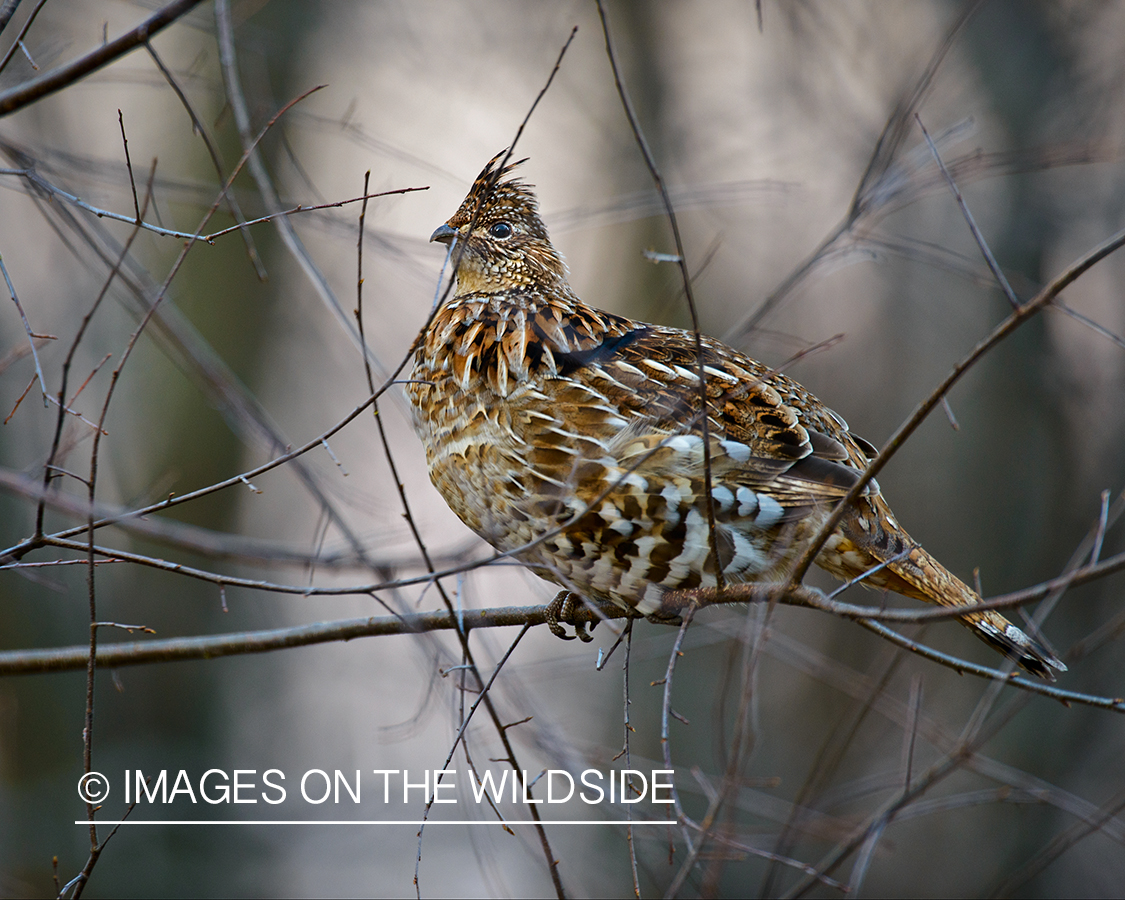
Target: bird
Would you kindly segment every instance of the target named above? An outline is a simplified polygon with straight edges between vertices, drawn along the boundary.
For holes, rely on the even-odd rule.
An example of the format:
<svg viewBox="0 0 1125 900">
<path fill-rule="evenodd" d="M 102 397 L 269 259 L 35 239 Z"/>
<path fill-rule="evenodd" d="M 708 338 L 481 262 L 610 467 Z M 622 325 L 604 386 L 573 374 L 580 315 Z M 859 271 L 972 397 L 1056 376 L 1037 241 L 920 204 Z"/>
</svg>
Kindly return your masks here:
<svg viewBox="0 0 1125 900">
<path fill-rule="evenodd" d="M 561 588 L 547 621 L 559 637 L 577 599 L 611 604 L 658 619 L 667 593 L 717 586 L 719 568 L 725 583 L 772 582 L 785 578 L 841 498 L 854 486 L 878 450 L 798 382 L 710 336 L 628 319 L 585 304 L 568 285 L 568 268 L 547 234 L 533 186 L 511 174 L 527 160 L 508 163 L 509 150 L 488 161 L 454 215 L 432 233 L 430 241 L 451 245 L 456 281 L 415 340 L 405 390 L 432 482 L 456 516 L 485 541 Z M 902 528 L 873 479 L 831 532 L 814 561 L 837 578 L 952 608 L 980 603 L 980 596 L 934 558 Z M 1051 681 L 1066 668 L 1054 653 L 994 610 L 976 610 L 959 618 L 974 634 L 1036 676 Z M 706 392 L 706 431 L 703 426 L 702 393 Z"/>
</svg>

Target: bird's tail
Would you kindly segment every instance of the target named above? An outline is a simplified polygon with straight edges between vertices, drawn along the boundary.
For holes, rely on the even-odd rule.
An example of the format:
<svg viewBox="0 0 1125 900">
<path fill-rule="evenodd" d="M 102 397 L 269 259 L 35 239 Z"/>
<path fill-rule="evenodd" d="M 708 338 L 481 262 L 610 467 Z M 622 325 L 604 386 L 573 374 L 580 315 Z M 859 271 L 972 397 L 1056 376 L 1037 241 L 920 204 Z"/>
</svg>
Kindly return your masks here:
<svg viewBox="0 0 1125 900">
<path fill-rule="evenodd" d="M 982 602 L 978 594 L 950 572 L 920 546 L 910 541 L 912 545 L 902 558 L 888 563 L 884 569 L 870 577 L 866 582 L 876 587 L 883 587 L 913 598 L 949 607 L 972 605 Z M 966 613 L 959 619 L 981 639 L 1013 660 L 1025 670 L 1048 681 L 1055 681 L 1055 672 L 1064 672 L 1068 668 L 1049 649 L 993 609 Z"/>
</svg>

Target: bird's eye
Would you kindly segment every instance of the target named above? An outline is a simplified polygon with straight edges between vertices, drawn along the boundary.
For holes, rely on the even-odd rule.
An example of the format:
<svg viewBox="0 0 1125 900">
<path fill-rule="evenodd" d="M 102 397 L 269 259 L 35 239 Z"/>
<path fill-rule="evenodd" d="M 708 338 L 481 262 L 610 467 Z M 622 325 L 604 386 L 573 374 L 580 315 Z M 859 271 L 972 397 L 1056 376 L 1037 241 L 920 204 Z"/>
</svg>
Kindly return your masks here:
<svg viewBox="0 0 1125 900">
<path fill-rule="evenodd" d="M 512 227 L 506 222 L 498 222 L 489 227 L 489 233 L 494 237 L 500 239 L 508 238 L 512 233 Z"/>
</svg>

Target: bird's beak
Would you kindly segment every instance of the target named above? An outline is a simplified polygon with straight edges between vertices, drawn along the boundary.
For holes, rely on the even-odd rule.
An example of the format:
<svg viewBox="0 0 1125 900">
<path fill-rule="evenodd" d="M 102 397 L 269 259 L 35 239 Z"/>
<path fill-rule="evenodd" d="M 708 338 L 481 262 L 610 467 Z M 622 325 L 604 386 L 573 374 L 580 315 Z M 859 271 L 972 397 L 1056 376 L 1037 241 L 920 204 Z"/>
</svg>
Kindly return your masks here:
<svg viewBox="0 0 1125 900">
<path fill-rule="evenodd" d="M 440 242 L 449 244 L 456 240 L 459 236 L 459 232 L 447 224 L 443 224 L 436 229 L 432 234 L 430 238 L 430 242 Z"/>
</svg>

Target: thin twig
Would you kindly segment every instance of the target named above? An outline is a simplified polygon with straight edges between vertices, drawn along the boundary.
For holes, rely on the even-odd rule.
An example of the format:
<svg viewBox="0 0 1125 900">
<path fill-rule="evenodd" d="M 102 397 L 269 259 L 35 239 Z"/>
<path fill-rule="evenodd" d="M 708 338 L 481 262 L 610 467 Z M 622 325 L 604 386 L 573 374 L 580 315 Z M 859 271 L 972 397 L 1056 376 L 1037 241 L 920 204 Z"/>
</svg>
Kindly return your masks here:
<svg viewBox="0 0 1125 900">
<path fill-rule="evenodd" d="M 1057 298 L 1052 302 L 1050 309 L 1058 311 L 1079 322 L 1101 336 L 1109 340 L 1121 349 L 1125 349 L 1125 339 L 1110 330 L 1094 320 L 1072 308 Z"/>
<path fill-rule="evenodd" d="M 1094 540 L 1089 559 L 1090 564 L 1097 564 L 1100 558 L 1103 543 L 1109 517 L 1109 497 L 1111 493 L 1107 490 L 1103 490 L 1101 496 L 1101 502 Z"/>
<path fill-rule="evenodd" d="M 23 24 L 20 30 L 16 36 L 11 46 L 0 61 L 0 73 L 6 67 L 14 54 L 17 48 L 23 46 L 23 40 L 39 12 L 45 4 L 47 0 L 39 0 Z M 10 15 L 15 9 L 15 3 L 9 9 L 5 10 Z M 0 23 L 0 30 L 4 26 Z"/>
<path fill-rule="evenodd" d="M 631 724 L 631 711 L 630 670 L 633 625 L 636 619 L 628 618 L 622 635 L 624 639 L 623 680 L 623 751 L 626 769 L 632 769 L 631 744 L 631 735 L 634 730 Z M 630 823 L 627 827 L 627 842 L 634 897 L 641 900 L 641 895 L 632 822 L 632 804 L 626 804 L 626 816 Z"/>
<path fill-rule="evenodd" d="M 815 868 L 800 861 L 732 839 L 728 835 L 710 833 L 706 836 L 721 845 L 755 857 L 799 870 L 815 878 L 825 885 L 840 891 L 846 891 L 848 886 L 836 880 L 817 872 Z M 701 830 L 699 826 L 689 821 L 688 826 L 694 830 Z"/>
<path fill-rule="evenodd" d="M 187 241 L 214 244 L 218 238 L 253 225 L 276 221 L 281 218 L 307 212 L 341 207 L 373 198 L 429 190 L 429 185 L 392 189 L 349 199 L 319 204 L 301 204 L 209 233 L 179 231 L 148 222 L 138 223 L 145 231 L 158 235 Z M 33 183 L 47 194 L 86 211 L 98 217 L 133 225 L 138 224 L 136 218 L 95 206 L 75 195 L 56 186 L 31 169 L 18 169 L 7 173 L 18 175 Z M 227 183 L 221 188 L 223 197 L 233 196 Z"/>
<path fill-rule="evenodd" d="M 937 147 L 924 126 L 919 114 L 915 112 L 914 116 L 929 148 L 943 176 L 948 184 L 972 234 L 992 274 L 1001 288 L 1013 309 L 1018 309 L 1021 305 L 1019 300 L 991 251 L 970 210 L 954 180 L 941 157 Z"/>
<path fill-rule="evenodd" d="M 870 620 L 859 620 L 858 624 L 886 639 L 912 652 L 953 669 L 962 674 L 970 674 L 1016 687 L 1022 690 L 1056 699 L 1065 704 L 1073 702 L 1098 707 L 1117 712 L 1125 712 L 1125 698 L 1099 697 L 1067 691 L 1017 675 L 1014 671 L 997 670 L 982 666 L 948 655 L 909 639 L 878 623 Z"/>
<path fill-rule="evenodd" d="M 50 183 L 35 171 L 31 169 L 20 169 L 7 174 L 18 175 L 30 182 L 47 194 L 86 211 L 98 217 L 133 225 L 137 224 L 135 216 L 130 216 L 94 206 L 81 198 Z M 210 242 L 207 236 L 201 234 L 185 232 L 167 228 L 152 223 L 142 222 L 141 226 L 144 230 L 155 234 L 192 242 L 199 241 Z"/>
<path fill-rule="evenodd" d="M 358 202 L 366 203 L 369 199 L 387 196 L 398 195 L 431 189 L 428 185 L 424 186 L 391 189 L 374 193 L 367 193 L 365 188 L 363 195 L 345 200 L 309 205 L 300 204 L 294 207 L 282 210 L 235 225 L 204 236 L 200 239 L 211 243 L 217 238 L 246 227 L 276 220 L 280 217 L 285 217 L 300 213 L 325 209 L 338 208 Z"/>
<path fill-rule="evenodd" d="M 669 656 L 664 678 L 662 680 L 663 688 L 661 722 L 661 750 L 665 770 L 675 771 L 671 756 L 670 733 L 670 721 L 672 709 L 672 684 L 676 663 L 682 654 L 681 649 L 696 608 L 691 604 L 685 611 L 674 643 Z M 678 788 L 673 777 L 671 793 L 676 820 L 681 826 L 681 832 L 690 855 L 696 852 L 696 842 L 692 839 L 685 823 L 685 817 Z"/>
<path fill-rule="evenodd" d="M 47 492 L 50 487 L 51 471 L 59 452 L 64 422 L 65 397 L 68 386 L 70 369 L 79 346 L 93 317 L 117 276 L 139 231 L 139 226 L 135 226 L 132 230 L 92 305 L 83 318 L 68 350 L 62 366 L 61 382 L 58 398 L 59 414 L 56 418 L 55 428 L 44 474 L 43 491 L 37 504 L 35 538 L 42 538 Z M 155 162 L 150 171 L 145 194 L 144 210 L 146 212 L 151 199 L 156 170 Z M 75 393 L 75 399 L 89 380 Z M 138 221 L 143 218 L 143 212 L 138 217 Z"/>
<path fill-rule="evenodd" d="M 409 568 L 416 564 L 416 557 L 402 552 L 365 560 L 349 549 L 337 547 L 312 551 L 280 541 L 248 537 L 236 533 L 217 531 L 160 517 L 136 518 L 131 510 L 99 502 L 94 507 L 97 515 L 113 521 L 114 527 L 145 537 L 157 543 L 189 551 L 197 555 L 258 565 L 287 565 L 337 569 L 356 568 L 391 571 Z M 27 498 L 71 516 L 85 517 L 89 509 L 88 503 L 72 495 L 45 490 L 41 483 L 23 474 L 0 468 L 0 491 Z M 476 544 L 464 541 L 434 558 L 445 567 L 465 558 Z M 64 473 L 85 482 L 85 478 L 54 464 L 46 464 L 51 471 Z"/>
<path fill-rule="evenodd" d="M 128 173 L 134 203 L 135 217 L 135 223 L 140 225 L 142 221 L 135 180 L 134 178 L 128 146 L 128 142 L 123 121 L 123 114 L 121 109 L 118 109 L 119 124 L 122 138 Z"/>
<path fill-rule="evenodd" d="M 806 829 L 813 803 L 824 794 L 827 786 L 843 764 L 846 753 L 853 745 L 859 735 L 861 727 L 880 702 L 886 703 L 888 696 L 887 686 L 908 655 L 889 646 L 889 657 L 875 670 L 878 674 L 868 677 L 864 685 L 848 691 L 855 701 L 840 717 L 825 738 L 808 770 L 808 774 L 795 799 L 774 847 L 776 854 L 788 855 L 802 832 Z M 770 866 L 759 896 L 777 896 L 780 873 L 776 866 Z M 787 643 L 787 638 L 775 635 L 769 647 L 775 656 Z M 834 679 L 832 684 L 848 684 L 844 679 Z"/>
<path fill-rule="evenodd" d="M 911 678 L 909 707 L 910 715 L 904 733 L 903 766 L 904 772 L 904 790 L 910 790 L 915 744 L 922 701 L 922 675 L 917 673 Z"/>
<path fill-rule="evenodd" d="M 32 330 L 5 265 L 4 264 L 2 255 L 0 255 L 0 269 L 12 300 L 16 307 L 27 334 L 36 374 L 44 400 L 44 406 L 47 406 L 47 388 L 40 362 L 35 342 L 37 338 L 43 338 L 47 336 L 37 334 Z"/>
<path fill-rule="evenodd" d="M 674 210 L 666 187 L 638 120 L 619 72 L 602 0 L 596 0 L 604 37 L 606 52 L 613 74 L 618 94 L 635 139 L 661 197 L 672 232 L 676 249 L 676 261 L 680 269 L 684 293 L 690 314 L 695 345 L 696 365 L 701 414 L 699 418 L 702 443 L 704 472 L 704 498 L 711 558 L 715 561 L 714 569 L 717 588 L 721 592 L 725 584 L 725 578 L 719 554 L 712 482 L 711 450 L 709 434 L 709 411 L 706 368 L 698 315 L 683 243 Z"/>
</svg>

